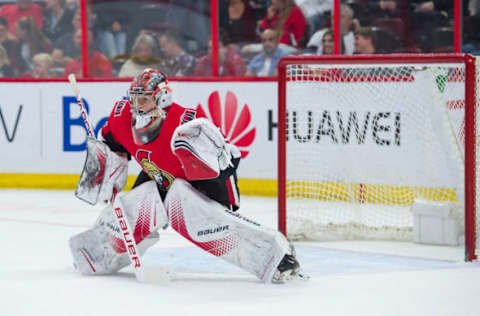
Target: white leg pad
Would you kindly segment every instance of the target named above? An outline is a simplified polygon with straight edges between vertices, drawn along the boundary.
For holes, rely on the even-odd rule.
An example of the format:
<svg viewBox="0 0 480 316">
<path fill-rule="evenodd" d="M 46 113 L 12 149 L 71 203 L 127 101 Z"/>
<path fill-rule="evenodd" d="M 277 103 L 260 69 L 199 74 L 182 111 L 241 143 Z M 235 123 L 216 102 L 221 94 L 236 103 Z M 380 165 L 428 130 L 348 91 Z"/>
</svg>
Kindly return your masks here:
<svg viewBox="0 0 480 316">
<path fill-rule="evenodd" d="M 225 207 L 202 194 L 192 187 L 186 180 L 176 179 L 172 185 L 165 200 L 165 205 L 170 221 L 171 226 L 185 238 L 204 250 L 233 264 L 255 275 L 265 282 L 270 282 L 277 267 L 285 254 L 290 252 L 289 244 L 285 237 L 278 231 L 262 226 L 236 213 L 228 211 Z"/>
<path fill-rule="evenodd" d="M 74 261 L 74 265 L 77 270 L 83 274 L 107 274 L 115 272 L 128 265 L 130 262 L 120 230 L 114 217 L 114 213 L 110 205 L 103 210 L 93 228 L 74 236 L 70 238 L 69 243 Z M 122 200 L 125 210 L 126 216 L 131 227 L 141 255 L 150 247 L 159 240 L 158 229 L 167 225 L 168 221 L 165 209 L 157 190 L 156 183 L 152 180 L 139 186 L 133 190 L 122 196 L 117 196 Z"/>
</svg>

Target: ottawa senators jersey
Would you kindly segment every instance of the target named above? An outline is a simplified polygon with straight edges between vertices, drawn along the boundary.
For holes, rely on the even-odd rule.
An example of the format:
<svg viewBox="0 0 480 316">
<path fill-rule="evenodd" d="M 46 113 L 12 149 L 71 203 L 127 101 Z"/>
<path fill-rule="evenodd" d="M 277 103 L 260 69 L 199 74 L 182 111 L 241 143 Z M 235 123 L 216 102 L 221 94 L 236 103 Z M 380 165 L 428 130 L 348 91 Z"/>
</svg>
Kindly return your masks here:
<svg viewBox="0 0 480 316">
<path fill-rule="evenodd" d="M 196 111 L 193 109 L 185 108 L 175 103 L 165 109 L 167 113 L 166 118 L 163 120 L 158 137 L 151 142 L 145 145 L 138 145 L 134 142 L 132 128 L 131 130 L 132 118 L 129 102 L 124 100 L 116 102 L 105 126 L 102 129 L 102 134 L 113 151 L 126 151 L 140 164 L 142 168 L 149 176 L 157 182 L 160 190 L 167 191 L 175 178 L 186 178 L 181 163 L 173 153 L 170 146 L 172 136 L 175 129 L 180 125 L 196 118 Z"/>
</svg>

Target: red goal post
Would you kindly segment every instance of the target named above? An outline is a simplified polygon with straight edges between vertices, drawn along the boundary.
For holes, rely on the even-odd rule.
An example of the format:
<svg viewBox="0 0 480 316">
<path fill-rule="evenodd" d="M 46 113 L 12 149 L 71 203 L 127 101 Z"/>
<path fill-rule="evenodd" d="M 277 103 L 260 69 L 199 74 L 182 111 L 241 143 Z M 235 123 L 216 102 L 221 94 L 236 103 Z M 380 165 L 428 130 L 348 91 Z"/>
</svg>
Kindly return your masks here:
<svg viewBox="0 0 480 316">
<path fill-rule="evenodd" d="M 476 90 L 478 86 L 478 74 L 475 58 L 467 54 L 401 55 L 313 56 L 287 56 L 280 61 L 278 71 L 278 229 L 290 237 L 290 224 L 302 221 L 315 233 L 333 229 L 347 234 L 346 239 L 366 238 L 381 231 L 382 235 L 371 238 L 389 239 L 391 231 L 402 240 L 412 239 L 412 215 L 407 211 L 417 198 L 460 205 L 464 224 L 465 259 L 471 261 L 477 258 L 478 209 L 476 167 L 477 155 Z M 340 238 L 335 231 L 334 236 L 327 234 L 326 240 Z M 377 218 L 384 217 L 386 222 L 377 222 Z M 368 214 L 359 215 L 364 208 Z M 396 222 L 390 227 L 390 219 Z M 302 232 L 301 236 L 311 239 Z"/>
</svg>

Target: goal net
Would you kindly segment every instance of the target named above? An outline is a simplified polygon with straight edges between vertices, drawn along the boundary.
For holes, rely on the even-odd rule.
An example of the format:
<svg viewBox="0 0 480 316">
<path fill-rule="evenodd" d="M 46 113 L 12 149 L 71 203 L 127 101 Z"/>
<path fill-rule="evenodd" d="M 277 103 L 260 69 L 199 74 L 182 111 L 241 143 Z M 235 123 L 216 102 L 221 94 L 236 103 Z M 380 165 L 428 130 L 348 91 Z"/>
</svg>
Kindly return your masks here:
<svg viewBox="0 0 480 316">
<path fill-rule="evenodd" d="M 283 58 L 279 68 L 279 229 L 293 239 L 335 240 L 356 239 L 379 239 L 413 241 L 413 218 L 411 207 L 418 200 L 452 204 L 452 217 L 464 224 L 468 260 L 475 259 L 477 224 L 476 212 L 476 160 L 475 153 L 476 141 L 475 100 L 476 80 L 475 59 L 466 54 L 428 56 L 415 55 L 361 56 L 304 56 Z"/>
</svg>

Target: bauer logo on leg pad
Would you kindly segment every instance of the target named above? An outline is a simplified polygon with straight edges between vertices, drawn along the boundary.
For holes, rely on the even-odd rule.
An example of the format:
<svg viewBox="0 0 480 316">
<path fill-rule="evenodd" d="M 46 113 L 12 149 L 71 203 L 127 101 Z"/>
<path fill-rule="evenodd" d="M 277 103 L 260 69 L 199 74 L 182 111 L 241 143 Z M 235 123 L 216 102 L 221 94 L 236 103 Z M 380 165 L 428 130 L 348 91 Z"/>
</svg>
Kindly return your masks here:
<svg viewBox="0 0 480 316">
<path fill-rule="evenodd" d="M 213 234 L 226 231 L 229 230 L 229 226 L 227 225 L 223 225 L 225 226 L 219 226 L 219 227 L 202 230 L 197 232 L 197 236 L 201 236 L 211 234 Z"/>
</svg>

